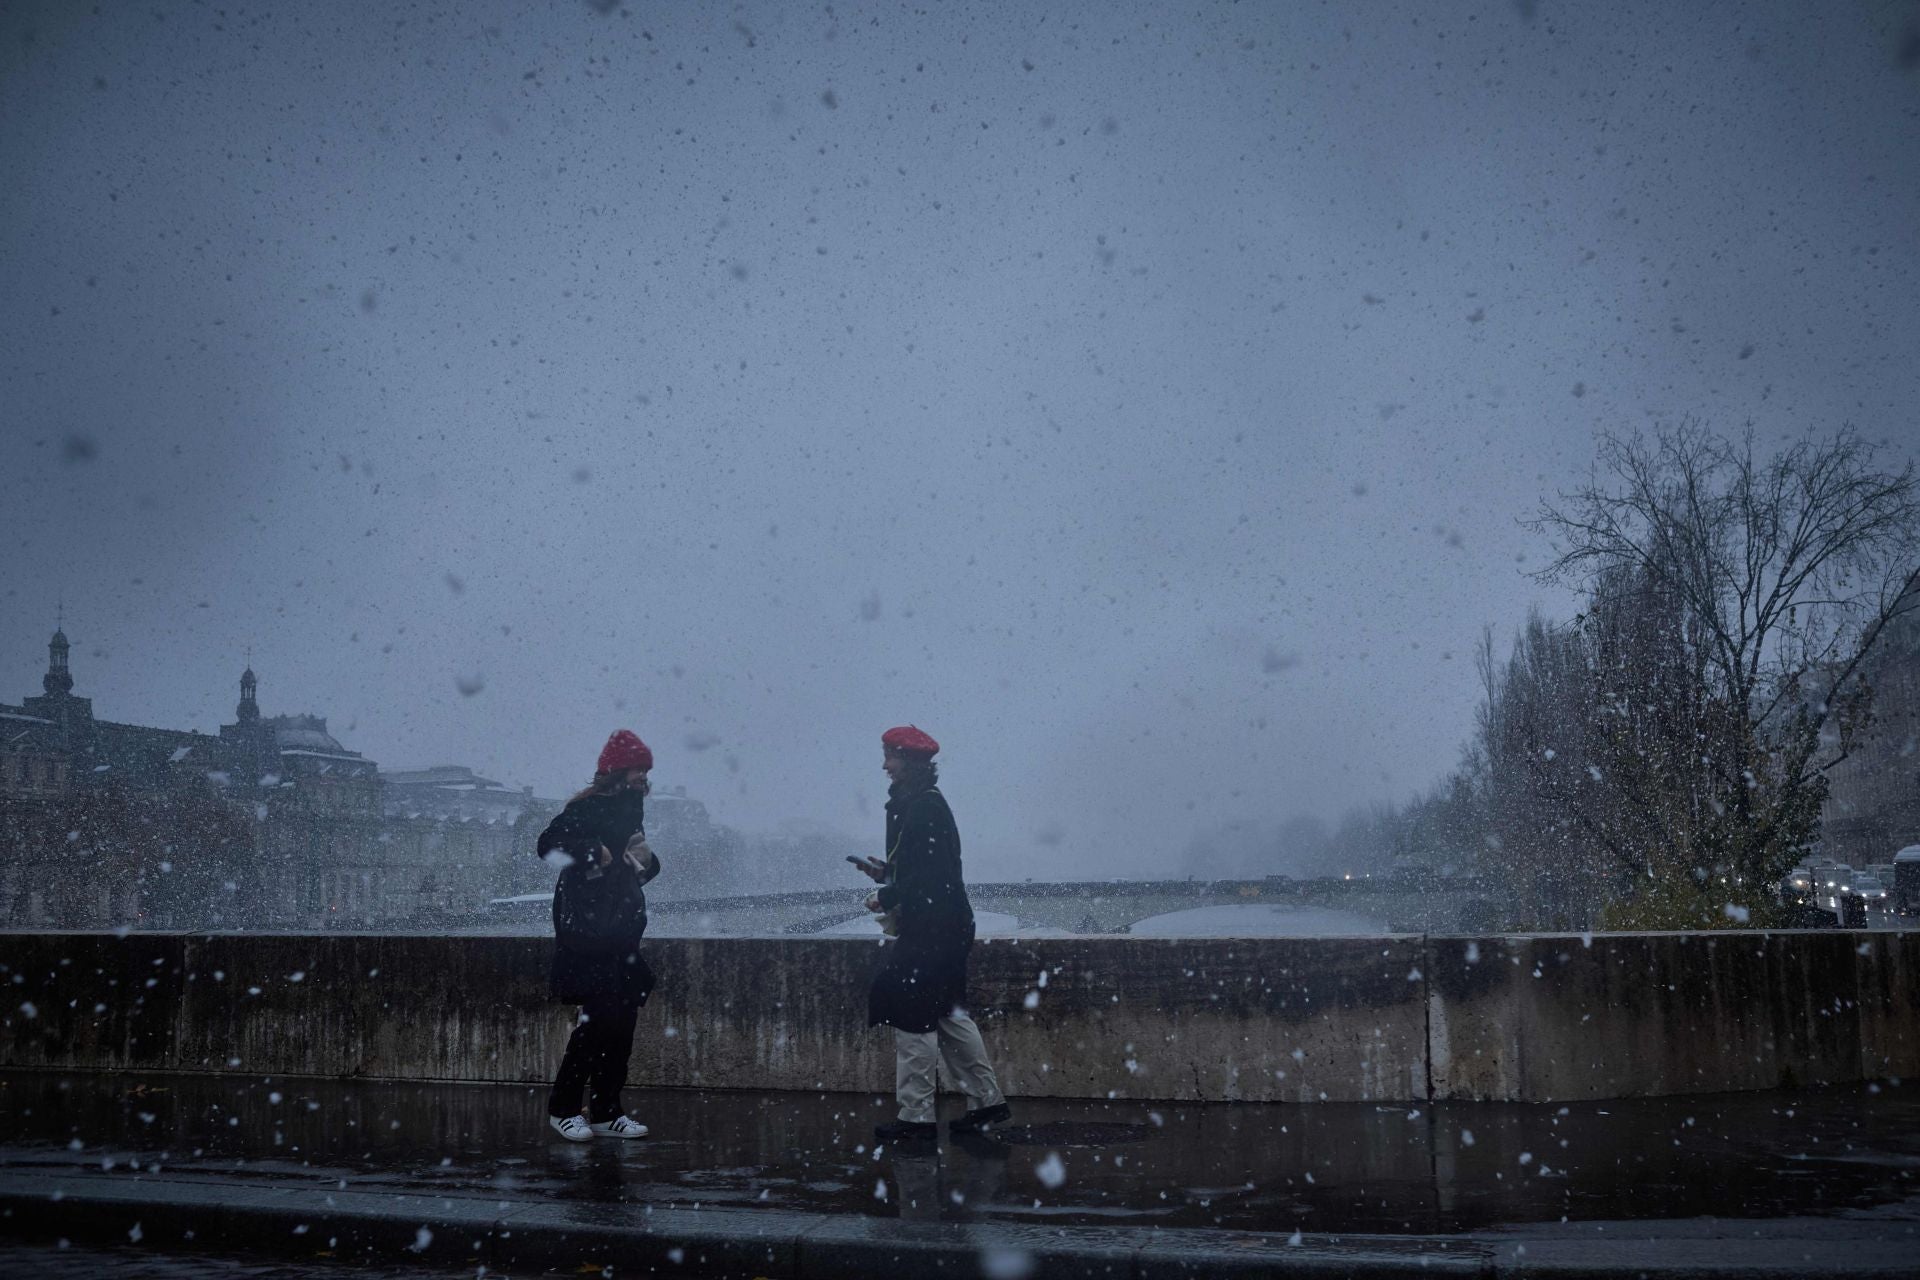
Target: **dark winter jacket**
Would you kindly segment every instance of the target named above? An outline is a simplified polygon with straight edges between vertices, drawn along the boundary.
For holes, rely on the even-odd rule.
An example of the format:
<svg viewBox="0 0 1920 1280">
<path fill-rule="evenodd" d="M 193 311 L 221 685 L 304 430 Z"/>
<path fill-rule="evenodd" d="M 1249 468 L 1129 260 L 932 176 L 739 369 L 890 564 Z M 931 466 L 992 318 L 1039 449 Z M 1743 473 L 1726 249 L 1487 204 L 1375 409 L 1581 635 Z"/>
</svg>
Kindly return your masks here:
<svg viewBox="0 0 1920 1280">
<path fill-rule="evenodd" d="M 976 928 L 962 878 L 959 834 L 951 810 L 937 788 L 895 785 L 887 806 L 888 878 L 876 895 L 883 910 L 895 913 L 897 936 L 887 948 L 884 965 L 873 981 L 869 997 L 869 1025 L 887 1024 L 911 1033 L 928 1032 L 955 1007 L 966 1004 L 966 964 Z"/>
<path fill-rule="evenodd" d="M 577 798 L 542 832 L 537 847 L 541 854 L 562 853 L 573 860 L 562 870 L 555 891 L 552 911 L 556 942 L 549 988 L 554 999 L 571 1004 L 608 1000 L 644 1005 L 655 979 L 639 948 L 648 921 L 643 885 L 658 871 L 657 861 L 642 873 L 623 856 L 628 839 L 643 829 L 644 803 L 640 792 L 625 791 Z M 612 855 L 611 863 L 602 868 L 597 857 L 604 846 Z"/>
<path fill-rule="evenodd" d="M 593 861 L 599 847 L 604 846 L 617 858 L 623 853 L 631 836 L 644 831 L 644 794 L 636 789 L 582 795 L 569 802 L 561 813 L 551 821 L 538 838 L 536 852 L 543 857 L 556 850 L 568 853 L 577 861 Z"/>
<path fill-rule="evenodd" d="M 936 786 L 907 790 L 895 785 L 886 807 L 887 880 L 878 891 L 880 907 L 896 916 L 899 938 L 929 941 L 971 935 L 974 920 L 962 877 L 960 840 L 950 807 Z"/>
<path fill-rule="evenodd" d="M 593 863 L 576 864 L 562 872 L 555 890 L 552 910 L 556 942 L 549 989 L 553 998 L 568 1005 L 613 1000 L 643 1006 L 654 984 L 654 976 L 639 949 L 648 920 L 641 876 L 622 855 L 603 868 Z"/>
</svg>

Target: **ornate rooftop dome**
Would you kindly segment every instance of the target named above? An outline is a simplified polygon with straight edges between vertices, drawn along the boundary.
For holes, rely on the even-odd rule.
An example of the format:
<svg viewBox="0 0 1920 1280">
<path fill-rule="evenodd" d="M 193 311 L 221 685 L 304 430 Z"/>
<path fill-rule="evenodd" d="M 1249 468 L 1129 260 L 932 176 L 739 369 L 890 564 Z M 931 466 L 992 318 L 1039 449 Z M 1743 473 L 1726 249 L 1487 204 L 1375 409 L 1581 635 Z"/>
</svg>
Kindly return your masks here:
<svg viewBox="0 0 1920 1280">
<path fill-rule="evenodd" d="M 264 718 L 261 722 L 272 731 L 275 744 L 281 751 L 300 750 L 342 755 L 358 755 L 345 747 L 329 734 L 325 718 L 311 715 L 284 715 Z"/>
</svg>

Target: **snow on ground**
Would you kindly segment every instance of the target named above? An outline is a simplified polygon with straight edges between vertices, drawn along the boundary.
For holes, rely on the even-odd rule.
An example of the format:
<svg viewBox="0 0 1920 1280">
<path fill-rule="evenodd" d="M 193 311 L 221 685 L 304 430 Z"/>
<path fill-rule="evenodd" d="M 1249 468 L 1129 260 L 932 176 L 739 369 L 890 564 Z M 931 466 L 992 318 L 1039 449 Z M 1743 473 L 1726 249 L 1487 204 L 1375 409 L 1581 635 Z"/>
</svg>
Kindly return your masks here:
<svg viewBox="0 0 1920 1280">
<path fill-rule="evenodd" d="M 756 918 L 741 912 L 717 913 L 663 913 L 650 917 L 648 937 L 697 938 L 779 936 L 783 931 L 778 920 Z"/>
<path fill-rule="evenodd" d="M 1259 904 L 1210 906 L 1183 910 L 1150 917 L 1131 925 L 1132 936 L 1163 937 L 1277 937 L 1378 936 L 1389 932 L 1381 923 L 1353 913 L 1325 908 Z"/>
<path fill-rule="evenodd" d="M 1064 937 L 1073 936 L 1070 931 L 1030 923 L 1024 924 L 1013 915 L 988 911 L 977 911 L 975 915 L 976 935 L 980 937 Z M 822 935 L 880 936 L 880 930 L 876 917 L 867 915 L 821 930 Z"/>
<path fill-rule="evenodd" d="M 1159 937 L 1251 937 L 1380 936 L 1390 931 L 1380 922 L 1349 912 L 1325 908 L 1262 904 L 1235 904 L 1188 909 L 1150 917 L 1131 926 L 1132 936 Z M 736 917 L 721 919 L 677 916 L 660 918 L 650 932 L 657 936 L 699 937 L 778 932 L 768 928 L 753 930 Z M 1071 930 L 1021 920 L 1011 914 L 978 910 L 975 914 L 977 937 L 1076 937 Z M 880 937 L 878 919 L 865 913 L 820 930 L 816 936 Z"/>
</svg>

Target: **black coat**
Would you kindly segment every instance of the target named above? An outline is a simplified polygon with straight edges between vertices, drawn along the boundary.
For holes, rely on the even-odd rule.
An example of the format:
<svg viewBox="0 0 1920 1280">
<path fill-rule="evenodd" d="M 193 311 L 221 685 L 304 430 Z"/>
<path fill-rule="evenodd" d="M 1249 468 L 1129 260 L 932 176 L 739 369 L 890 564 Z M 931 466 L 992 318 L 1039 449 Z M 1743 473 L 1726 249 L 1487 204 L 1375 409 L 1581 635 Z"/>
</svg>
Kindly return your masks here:
<svg viewBox="0 0 1920 1280">
<path fill-rule="evenodd" d="M 644 885 L 658 870 L 657 862 L 646 872 L 637 871 L 623 854 L 629 837 L 643 830 L 644 802 L 640 792 L 627 791 L 583 796 L 573 801 L 543 831 L 536 846 L 541 856 L 557 852 L 573 860 L 561 872 L 554 894 L 552 913 L 556 942 L 550 978 L 551 997 L 568 1004 L 609 1001 L 643 1005 L 654 984 L 654 975 L 638 949 L 648 921 Z M 612 853 L 612 861 L 603 869 L 597 859 L 602 847 Z"/>
<path fill-rule="evenodd" d="M 884 965 L 871 984 L 869 999 L 869 1025 L 887 1024 L 912 1033 L 929 1031 L 955 1007 L 965 1005 L 967 960 L 976 929 L 963 881 L 959 835 L 950 808 L 937 788 L 903 789 L 896 785 L 887 804 L 887 879 L 877 893 L 882 910 L 894 913 L 898 935 L 888 947 Z"/>
<path fill-rule="evenodd" d="M 550 978 L 550 995 L 565 1004 L 585 1004 L 612 1001 L 643 1006 L 655 983 L 654 976 L 639 948 L 648 921 L 641 877 L 622 855 L 604 868 L 592 863 L 576 864 L 562 872 L 554 893 L 553 914 L 556 942 Z"/>
<path fill-rule="evenodd" d="M 631 836 L 644 832 L 644 794 L 636 789 L 582 795 L 569 802 L 541 833 L 536 848 L 541 857 L 556 851 L 567 853 L 577 861 L 592 861 L 602 845 L 617 858 L 623 853 Z"/>
</svg>

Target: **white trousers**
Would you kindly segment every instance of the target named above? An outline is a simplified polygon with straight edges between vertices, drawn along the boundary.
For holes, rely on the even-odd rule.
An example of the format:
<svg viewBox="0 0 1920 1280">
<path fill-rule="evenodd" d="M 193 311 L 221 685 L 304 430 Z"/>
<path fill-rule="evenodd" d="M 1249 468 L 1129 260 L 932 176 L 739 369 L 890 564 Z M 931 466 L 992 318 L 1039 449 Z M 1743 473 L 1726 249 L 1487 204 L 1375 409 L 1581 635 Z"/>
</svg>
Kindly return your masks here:
<svg viewBox="0 0 1920 1280">
<path fill-rule="evenodd" d="M 965 1013 L 958 1010 L 939 1020 L 934 1031 L 915 1034 L 895 1029 L 896 1059 L 896 1092 L 901 1122 L 935 1123 L 936 1071 L 943 1059 L 951 1082 L 967 1096 L 970 1110 L 993 1106 L 1005 1101 L 976 1024 Z"/>
</svg>

